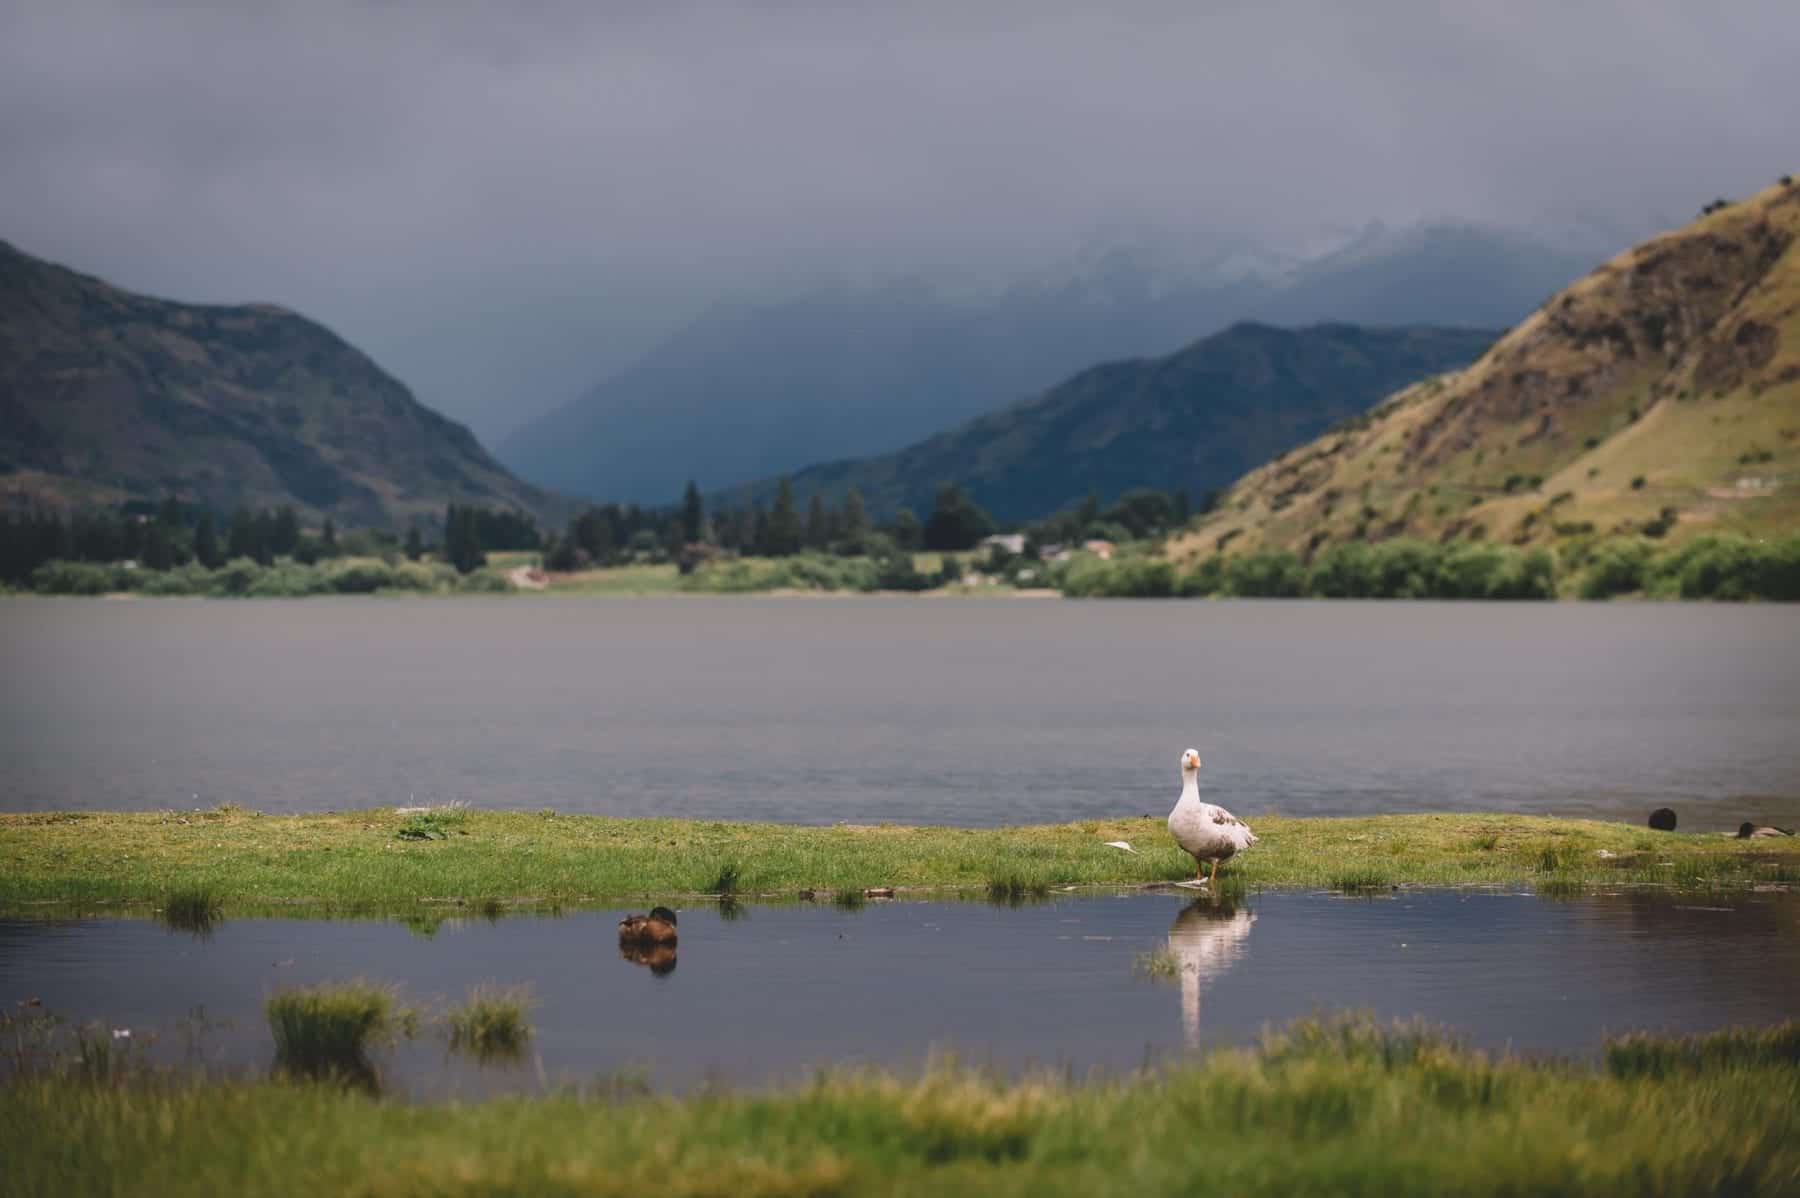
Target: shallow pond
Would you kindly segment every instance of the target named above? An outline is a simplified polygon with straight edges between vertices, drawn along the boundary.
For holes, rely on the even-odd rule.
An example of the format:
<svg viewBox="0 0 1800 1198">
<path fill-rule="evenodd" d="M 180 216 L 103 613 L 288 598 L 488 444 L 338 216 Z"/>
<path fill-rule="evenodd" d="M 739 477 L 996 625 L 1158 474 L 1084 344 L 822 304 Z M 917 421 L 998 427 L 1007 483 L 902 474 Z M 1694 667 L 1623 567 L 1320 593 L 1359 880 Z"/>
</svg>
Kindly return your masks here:
<svg viewBox="0 0 1800 1198">
<path fill-rule="evenodd" d="M 261 1002 L 278 987 L 361 977 L 398 986 L 402 1000 L 430 1013 L 482 982 L 532 986 L 534 1039 L 517 1063 L 480 1065 L 454 1054 L 432 1020 L 377 1059 L 389 1087 L 420 1096 L 524 1090 L 633 1072 L 658 1089 L 686 1089 L 709 1080 L 751 1085 L 801 1076 L 808 1067 L 859 1061 L 915 1069 L 936 1049 L 1011 1072 L 1034 1066 L 1119 1072 L 1200 1047 L 1250 1040 L 1263 1025 L 1326 1010 L 1357 1009 L 1449 1025 L 1482 1046 L 1538 1053 L 1591 1053 L 1605 1033 L 1641 1028 L 1683 1032 L 1793 1017 L 1800 988 L 1800 895 L 1755 893 L 1724 896 L 1604 895 L 1561 901 L 1488 891 L 1407 891 L 1374 900 L 1278 891 L 1231 903 L 1169 892 L 1068 896 L 1011 909 L 970 902 L 872 902 L 857 911 L 822 905 L 742 907 L 734 920 L 707 906 L 682 910 L 678 951 L 646 965 L 621 957 L 614 928 L 619 911 L 445 920 L 435 926 L 388 921 L 229 920 L 202 936 L 142 920 L 0 921 L 0 1002 L 132 1031 L 131 1043 L 156 1060 L 251 1072 L 268 1067 L 273 1049 Z M 1171 950 L 1176 977 L 1148 976 L 1142 955 Z"/>
<path fill-rule="evenodd" d="M 1654 806 L 1674 804 L 1685 829 L 1734 830 L 1741 821 L 1800 821 L 1800 605 L 1123 602 L 662 597 L 653 599 L 0 601 L 0 810 L 209 807 L 225 801 L 273 813 L 458 800 L 482 806 L 792 822 L 1031 823 L 1167 811 L 1179 788 L 1177 757 L 1190 744 L 1203 750 L 1207 793 L 1241 814 L 1333 815 L 1452 810 L 1521 811 L 1642 821 Z"/>
</svg>

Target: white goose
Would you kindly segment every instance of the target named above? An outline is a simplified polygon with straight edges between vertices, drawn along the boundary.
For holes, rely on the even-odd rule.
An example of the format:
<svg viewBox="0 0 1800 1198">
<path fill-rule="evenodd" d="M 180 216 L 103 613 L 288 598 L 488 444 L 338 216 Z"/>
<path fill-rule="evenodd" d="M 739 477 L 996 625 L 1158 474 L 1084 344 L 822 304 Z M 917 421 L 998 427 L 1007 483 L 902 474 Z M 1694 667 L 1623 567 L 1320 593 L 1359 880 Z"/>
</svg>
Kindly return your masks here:
<svg viewBox="0 0 1800 1198">
<path fill-rule="evenodd" d="M 1233 856 L 1258 840 L 1244 822 L 1225 809 L 1202 801 L 1199 797 L 1197 779 L 1202 760 L 1197 749 L 1189 748 L 1182 755 L 1183 790 L 1167 821 L 1168 829 L 1178 845 L 1195 858 L 1197 867 L 1195 883 L 1204 882 L 1209 885 L 1215 880 L 1219 862 Z M 1212 867 L 1210 877 L 1201 877 L 1209 860 Z"/>
</svg>

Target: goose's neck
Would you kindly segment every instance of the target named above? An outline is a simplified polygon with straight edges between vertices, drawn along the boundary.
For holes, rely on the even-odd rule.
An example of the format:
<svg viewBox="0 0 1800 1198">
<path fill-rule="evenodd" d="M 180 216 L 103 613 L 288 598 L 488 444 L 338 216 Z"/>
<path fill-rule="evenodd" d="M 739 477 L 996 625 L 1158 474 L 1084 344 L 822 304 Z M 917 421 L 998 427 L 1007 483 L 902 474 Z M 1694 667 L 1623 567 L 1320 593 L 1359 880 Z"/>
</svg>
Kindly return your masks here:
<svg viewBox="0 0 1800 1198">
<path fill-rule="evenodd" d="M 1197 771 L 1184 774 L 1183 783 L 1180 800 L 1184 802 L 1190 801 L 1198 803 L 1199 799 L 1197 780 Z"/>
</svg>

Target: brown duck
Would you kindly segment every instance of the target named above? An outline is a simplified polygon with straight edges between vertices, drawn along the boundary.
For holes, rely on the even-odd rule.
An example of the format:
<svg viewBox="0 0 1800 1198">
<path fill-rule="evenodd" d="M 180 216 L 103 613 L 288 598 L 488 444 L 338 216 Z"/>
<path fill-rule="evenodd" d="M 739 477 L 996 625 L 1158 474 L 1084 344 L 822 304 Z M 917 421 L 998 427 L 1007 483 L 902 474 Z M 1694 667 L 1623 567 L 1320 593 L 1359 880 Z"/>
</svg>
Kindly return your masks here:
<svg viewBox="0 0 1800 1198">
<path fill-rule="evenodd" d="M 621 944 L 643 945 L 648 944 L 674 945 L 677 941 L 677 918 L 675 912 L 668 908 L 657 905 L 646 915 L 629 915 L 620 921 L 618 929 Z"/>
</svg>

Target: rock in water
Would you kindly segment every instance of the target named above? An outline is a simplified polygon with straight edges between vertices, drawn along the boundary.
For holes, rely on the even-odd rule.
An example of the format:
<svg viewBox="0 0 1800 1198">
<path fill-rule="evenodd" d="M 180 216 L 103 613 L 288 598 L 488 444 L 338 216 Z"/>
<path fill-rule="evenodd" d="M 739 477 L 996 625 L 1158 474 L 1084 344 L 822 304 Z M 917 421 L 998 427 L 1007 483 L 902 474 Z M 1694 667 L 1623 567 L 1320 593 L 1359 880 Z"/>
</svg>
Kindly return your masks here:
<svg viewBox="0 0 1800 1198">
<path fill-rule="evenodd" d="M 1651 829 L 1663 831 L 1674 831 L 1677 825 L 1676 813 L 1671 808 L 1663 807 L 1655 810 L 1649 816 L 1648 825 Z"/>
</svg>

